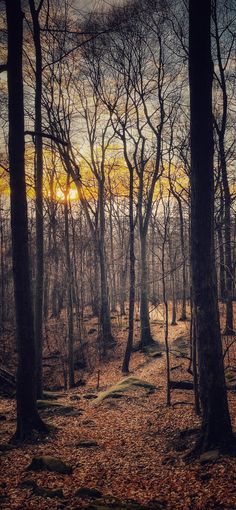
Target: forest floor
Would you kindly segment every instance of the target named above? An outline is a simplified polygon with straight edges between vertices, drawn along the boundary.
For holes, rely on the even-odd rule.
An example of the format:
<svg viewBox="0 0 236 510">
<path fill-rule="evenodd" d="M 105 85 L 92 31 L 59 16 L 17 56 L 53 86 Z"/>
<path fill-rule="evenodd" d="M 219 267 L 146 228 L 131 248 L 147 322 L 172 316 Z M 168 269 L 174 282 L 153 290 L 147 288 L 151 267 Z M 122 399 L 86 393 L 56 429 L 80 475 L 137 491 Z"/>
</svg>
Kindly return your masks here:
<svg viewBox="0 0 236 510">
<path fill-rule="evenodd" d="M 150 383 L 155 387 L 132 386 L 124 393 L 117 388 L 109 398 L 104 399 L 96 398 L 98 394 L 124 378 L 121 373 L 122 355 L 127 334 L 127 325 L 116 327 L 117 345 L 109 361 L 102 363 L 88 373 L 83 373 L 86 385 L 52 395 L 53 401 L 44 403 L 44 408 L 40 412 L 45 421 L 57 428 L 43 439 L 16 447 L 8 447 L 8 443 L 15 429 L 15 404 L 13 399 L 0 399 L 0 508 L 7 510 L 39 509 L 64 509 L 77 510 L 85 508 L 92 510 L 138 510 L 143 508 L 157 510 L 236 510 L 236 459 L 214 455 L 209 463 L 203 458 L 190 463 L 186 458 L 186 454 L 193 446 L 196 436 L 184 432 L 199 427 L 199 420 L 194 411 L 194 396 L 192 390 L 172 390 L 170 407 L 166 407 L 166 366 L 165 353 L 160 358 L 133 352 L 129 375 Z M 178 322 L 178 326 L 170 326 L 171 366 L 171 379 L 177 381 L 192 381 L 191 375 L 187 371 L 189 362 L 186 358 L 185 340 L 188 336 L 189 322 Z M 26 470 L 35 456 L 52 456 L 62 460 L 72 468 L 71 474 L 61 474 L 50 471 Z M 233 427 L 236 431 L 236 393 L 231 389 L 228 394 Z M 152 324 L 155 339 L 163 343 L 163 326 L 157 318 Z M 226 356 L 228 365 L 234 365 L 234 353 Z M 228 382 L 233 383 L 234 374 L 227 369 Z M 97 390 L 98 369 L 100 372 L 99 390 Z M 93 493 L 87 489 L 97 489 Z"/>
</svg>

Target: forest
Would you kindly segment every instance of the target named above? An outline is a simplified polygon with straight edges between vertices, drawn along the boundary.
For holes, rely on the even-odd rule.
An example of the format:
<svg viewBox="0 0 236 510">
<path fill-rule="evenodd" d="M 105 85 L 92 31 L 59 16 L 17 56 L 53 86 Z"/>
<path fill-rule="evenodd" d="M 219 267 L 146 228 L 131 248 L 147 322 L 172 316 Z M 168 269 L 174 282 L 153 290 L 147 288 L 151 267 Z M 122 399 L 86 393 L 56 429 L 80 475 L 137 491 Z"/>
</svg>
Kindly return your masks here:
<svg viewBox="0 0 236 510">
<path fill-rule="evenodd" d="M 7 510 L 83 510 L 236 510 L 236 324 L 236 169 L 236 8 L 234 0 L 0 0 L 0 342 L 0 508 Z"/>
</svg>

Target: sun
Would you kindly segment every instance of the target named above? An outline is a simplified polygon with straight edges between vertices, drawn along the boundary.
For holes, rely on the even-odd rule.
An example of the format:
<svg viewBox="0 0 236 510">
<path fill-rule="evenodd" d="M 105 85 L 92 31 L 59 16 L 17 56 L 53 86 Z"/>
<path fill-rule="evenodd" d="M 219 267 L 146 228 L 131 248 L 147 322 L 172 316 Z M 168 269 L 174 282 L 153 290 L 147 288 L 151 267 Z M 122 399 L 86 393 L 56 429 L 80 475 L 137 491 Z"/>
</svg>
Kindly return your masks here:
<svg viewBox="0 0 236 510">
<path fill-rule="evenodd" d="M 68 199 L 69 201 L 73 201 L 78 200 L 78 193 L 76 189 L 74 188 L 70 188 L 68 195 Z M 61 189 L 57 189 L 56 192 L 56 199 L 59 201 L 65 201 L 65 192 Z"/>
</svg>

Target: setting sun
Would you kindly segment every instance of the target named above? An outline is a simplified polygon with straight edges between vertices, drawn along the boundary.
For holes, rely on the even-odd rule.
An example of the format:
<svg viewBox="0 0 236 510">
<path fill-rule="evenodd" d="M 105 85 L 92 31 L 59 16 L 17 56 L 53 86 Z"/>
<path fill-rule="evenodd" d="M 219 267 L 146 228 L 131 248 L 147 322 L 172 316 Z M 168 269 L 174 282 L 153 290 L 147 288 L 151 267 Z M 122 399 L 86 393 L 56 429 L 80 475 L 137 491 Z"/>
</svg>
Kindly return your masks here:
<svg viewBox="0 0 236 510">
<path fill-rule="evenodd" d="M 78 193 L 76 189 L 74 188 L 70 188 L 68 195 L 68 199 L 71 201 L 77 200 L 78 198 Z M 64 191 L 61 189 L 57 189 L 56 192 L 56 199 L 59 201 L 65 201 L 65 191 Z"/>
</svg>

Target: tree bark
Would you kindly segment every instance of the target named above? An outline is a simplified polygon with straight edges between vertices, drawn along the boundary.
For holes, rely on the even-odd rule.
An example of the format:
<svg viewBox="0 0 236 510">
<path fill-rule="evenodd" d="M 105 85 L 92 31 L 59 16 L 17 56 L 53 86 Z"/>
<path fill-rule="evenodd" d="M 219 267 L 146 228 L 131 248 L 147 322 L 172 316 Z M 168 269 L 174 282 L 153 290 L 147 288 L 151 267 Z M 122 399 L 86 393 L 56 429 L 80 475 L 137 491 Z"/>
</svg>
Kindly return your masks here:
<svg viewBox="0 0 236 510">
<path fill-rule="evenodd" d="M 75 384 L 74 373 L 74 331 L 73 308 L 73 279 L 71 259 L 70 252 L 69 227 L 68 206 L 68 198 L 69 188 L 68 186 L 65 195 L 64 213 L 65 227 L 65 247 L 66 257 L 67 279 L 67 329 L 68 351 L 68 362 L 69 384 L 69 388 L 73 388 Z M 67 181 L 67 187 L 68 185 L 69 175 Z"/>
<path fill-rule="evenodd" d="M 194 314 L 196 319 L 196 337 L 198 353 L 199 371 L 199 388 L 202 413 L 202 419 L 201 438 L 198 446 L 201 451 L 217 448 L 222 450 L 230 448 L 233 441 L 233 437 L 227 401 L 218 310 L 215 262 L 214 235 L 214 195 L 212 95 L 213 65 L 211 55 L 210 23 L 211 17 L 211 0 L 190 0 L 189 5 L 189 70 L 191 126 L 190 130 L 191 142 L 191 170 L 190 174 L 191 192 L 191 259 Z"/>
<path fill-rule="evenodd" d="M 8 37 L 8 92 L 9 98 L 8 102 L 9 122 L 9 156 L 11 203 L 11 224 L 12 238 L 13 270 L 15 297 L 18 355 L 17 382 L 17 426 L 14 440 L 23 440 L 31 436 L 34 429 L 44 431 L 48 429 L 39 417 L 36 404 L 35 354 L 34 331 L 31 290 L 28 242 L 28 226 L 24 153 L 25 149 L 24 136 L 24 109 L 22 63 L 23 35 L 23 17 L 20 0 L 6 0 L 6 6 Z"/>
<path fill-rule="evenodd" d="M 99 247 L 100 273 L 101 283 L 101 306 L 100 315 L 102 334 L 102 345 L 104 357 L 108 348 L 115 344 L 111 329 L 111 325 L 109 305 L 108 299 L 107 278 L 106 266 L 105 249 L 105 222 L 104 199 L 104 183 L 100 181 L 99 184 L 99 214 L 100 220 L 99 239 L 98 243 Z"/>
<path fill-rule="evenodd" d="M 40 11 L 36 8 L 34 0 L 29 0 L 31 14 L 33 25 L 33 35 L 35 50 L 36 65 L 35 72 L 35 149 L 35 186 L 36 208 L 36 266 L 35 297 L 34 324 L 35 332 L 36 358 L 36 373 L 37 397 L 42 398 L 42 362 L 43 334 L 42 330 L 43 324 L 43 304 L 44 282 L 44 242 L 43 238 L 44 234 L 43 215 L 43 155 L 42 126 L 42 113 L 41 109 L 42 95 L 42 56 L 40 30 L 39 15 Z"/>
<path fill-rule="evenodd" d="M 134 326 L 134 318 L 135 296 L 135 263 L 134 242 L 135 244 L 134 231 L 135 227 L 134 222 L 134 214 L 133 191 L 133 179 L 134 181 L 133 172 L 133 168 L 131 164 L 129 167 L 130 178 L 129 193 L 129 216 L 130 238 L 130 248 L 129 252 L 130 264 L 130 277 L 129 300 L 129 315 L 128 322 L 129 326 L 127 343 L 123 362 L 122 369 L 122 373 L 129 373 L 129 364 L 132 351 L 133 344 Z"/>
<path fill-rule="evenodd" d="M 148 279 L 147 256 L 147 237 L 146 233 L 140 231 L 140 253 L 141 265 L 140 269 L 141 273 L 141 278 L 140 301 L 140 314 L 141 330 L 141 334 L 140 343 L 141 349 L 153 343 L 154 341 L 152 337 L 150 325 L 149 311 L 148 290 Z"/>
</svg>

